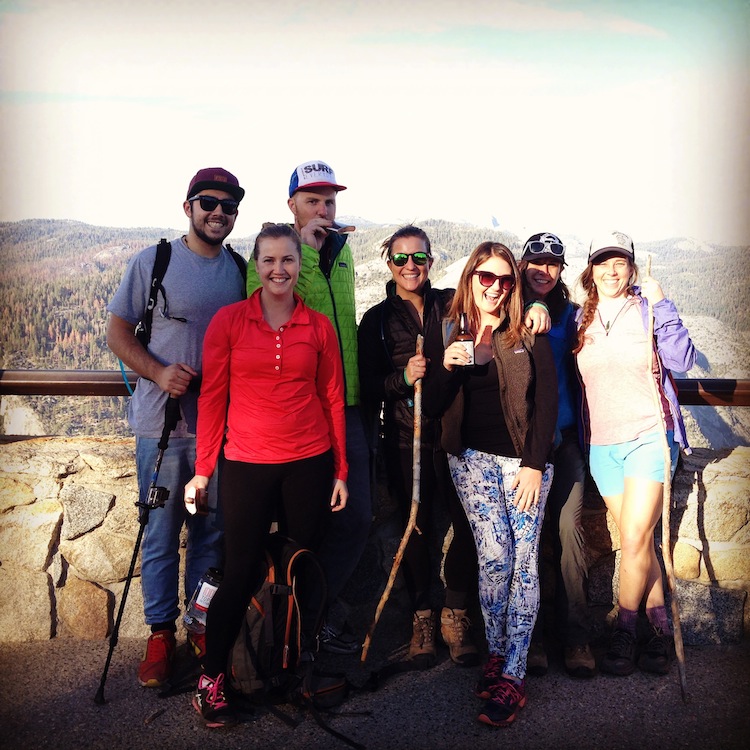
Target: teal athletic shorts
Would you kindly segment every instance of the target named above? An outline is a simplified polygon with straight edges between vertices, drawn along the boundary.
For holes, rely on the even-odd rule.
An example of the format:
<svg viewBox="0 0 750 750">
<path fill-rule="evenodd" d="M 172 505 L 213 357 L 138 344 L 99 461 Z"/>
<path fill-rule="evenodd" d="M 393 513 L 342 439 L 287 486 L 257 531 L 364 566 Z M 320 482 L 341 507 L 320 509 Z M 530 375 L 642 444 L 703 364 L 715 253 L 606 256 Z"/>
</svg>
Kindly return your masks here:
<svg viewBox="0 0 750 750">
<path fill-rule="evenodd" d="M 664 458 L 663 437 L 661 432 L 654 432 L 624 443 L 608 445 L 591 445 L 589 456 L 590 472 L 595 481 L 601 495 L 605 497 L 618 495 L 624 493 L 624 481 L 625 477 L 651 479 L 660 483 L 664 481 Z M 674 432 L 670 430 L 666 433 L 670 451 L 671 473 L 673 477 L 676 468 L 679 450 L 674 438 Z"/>
</svg>

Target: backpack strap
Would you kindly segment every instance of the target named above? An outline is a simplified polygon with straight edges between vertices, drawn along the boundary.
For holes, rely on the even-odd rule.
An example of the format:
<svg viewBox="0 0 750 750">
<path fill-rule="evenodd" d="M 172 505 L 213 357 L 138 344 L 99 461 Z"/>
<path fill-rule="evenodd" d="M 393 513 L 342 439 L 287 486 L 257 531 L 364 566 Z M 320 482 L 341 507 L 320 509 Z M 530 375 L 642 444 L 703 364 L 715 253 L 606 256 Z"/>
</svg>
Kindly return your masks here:
<svg viewBox="0 0 750 750">
<path fill-rule="evenodd" d="M 247 287 L 247 261 L 228 244 L 224 246 L 229 252 L 232 258 L 236 264 L 243 280 L 243 287 L 242 298 L 246 300 L 247 294 L 246 285 Z"/>
<path fill-rule="evenodd" d="M 147 348 L 151 335 L 153 312 L 157 303 L 158 294 L 161 290 L 162 296 L 166 300 L 165 290 L 162 283 L 171 258 L 171 243 L 162 237 L 157 246 L 156 255 L 153 268 L 148 300 L 142 317 L 135 329 L 135 335 L 143 346 Z M 242 298 L 246 298 L 247 263 L 244 258 L 227 244 L 225 246 L 238 268 L 243 280 Z"/>
<path fill-rule="evenodd" d="M 156 256 L 153 268 L 148 300 L 142 317 L 135 329 L 135 335 L 141 344 L 146 348 L 150 340 L 153 315 L 153 311 L 156 306 L 158 294 L 160 289 L 164 297 L 164 290 L 162 282 L 171 258 L 171 243 L 162 237 L 157 245 Z"/>
</svg>

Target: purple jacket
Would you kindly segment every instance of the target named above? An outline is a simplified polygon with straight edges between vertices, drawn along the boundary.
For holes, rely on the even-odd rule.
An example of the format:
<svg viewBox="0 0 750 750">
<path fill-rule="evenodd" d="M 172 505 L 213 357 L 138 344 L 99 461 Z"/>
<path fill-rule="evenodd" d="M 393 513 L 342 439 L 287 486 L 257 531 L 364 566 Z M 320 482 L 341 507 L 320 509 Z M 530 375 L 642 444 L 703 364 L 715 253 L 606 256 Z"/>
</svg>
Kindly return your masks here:
<svg viewBox="0 0 750 750">
<path fill-rule="evenodd" d="M 696 352 L 688 331 L 681 320 L 674 303 L 665 298 L 653 305 L 654 323 L 654 333 L 660 376 L 660 388 L 669 403 L 674 429 L 675 439 L 686 453 L 692 453 L 687 441 L 685 426 L 679 406 L 677 391 L 671 372 L 672 370 L 683 373 L 691 369 L 695 362 Z M 640 287 L 634 287 L 635 293 L 640 302 L 644 329 L 648 333 L 649 323 L 649 316 L 647 299 L 641 295 Z M 579 328 L 583 309 L 578 309 L 575 321 Z M 587 410 L 584 390 L 584 413 Z M 586 437 L 588 443 L 588 433 Z"/>
</svg>

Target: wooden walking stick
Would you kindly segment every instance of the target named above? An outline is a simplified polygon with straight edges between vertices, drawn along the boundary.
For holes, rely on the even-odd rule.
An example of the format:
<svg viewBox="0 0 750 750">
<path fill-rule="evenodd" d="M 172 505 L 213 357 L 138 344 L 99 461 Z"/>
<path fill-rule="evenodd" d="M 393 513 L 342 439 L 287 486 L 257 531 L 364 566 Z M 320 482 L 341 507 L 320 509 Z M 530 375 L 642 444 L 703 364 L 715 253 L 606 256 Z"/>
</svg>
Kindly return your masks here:
<svg viewBox="0 0 750 750">
<path fill-rule="evenodd" d="M 668 586 L 671 596 L 671 609 L 673 624 L 675 649 L 677 658 L 682 699 L 686 704 L 688 697 L 685 664 L 685 658 L 674 572 L 671 544 L 671 455 L 667 435 L 666 423 L 661 404 L 661 400 L 655 378 L 653 376 L 649 378 L 656 408 L 662 422 L 662 441 L 664 456 L 663 503 L 662 514 L 662 552 Z M 648 300 L 648 318 L 649 374 L 653 375 L 654 353 L 654 322 L 653 303 Z M 647 255 L 646 276 L 651 277 L 651 255 Z"/>
<path fill-rule="evenodd" d="M 422 382 L 419 378 L 414 384 L 414 418 L 412 495 L 409 518 L 403 535 L 396 553 L 387 584 L 377 606 L 373 622 L 364 641 L 360 662 L 365 663 L 374 631 L 384 607 L 387 602 L 412 531 L 417 528 L 417 532 L 421 533 L 416 525 L 416 520 L 420 499 L 421 457 L 421 418 Z M 423 337 L 420 333 L 417 337 L 416 352 L 420 356 L 423 352 Z"/>
</svg>

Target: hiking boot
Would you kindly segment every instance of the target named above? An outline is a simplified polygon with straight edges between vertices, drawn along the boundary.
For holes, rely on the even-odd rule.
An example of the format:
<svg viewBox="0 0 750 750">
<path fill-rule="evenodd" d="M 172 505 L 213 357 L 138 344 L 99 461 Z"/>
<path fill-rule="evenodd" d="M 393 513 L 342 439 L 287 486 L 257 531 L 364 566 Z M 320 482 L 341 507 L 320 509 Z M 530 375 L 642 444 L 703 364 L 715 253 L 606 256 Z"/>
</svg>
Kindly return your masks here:
<svg viewBox="0 0 750 750">
<path fill-rule="evenodd" d="M 527 674 L 532 676 L 539 677 L 546 675 L 548 670 L 548 658 L 545 650 L 541 642 L 532 640 L 527 656 Z"/>
<path fill-rule="evenodd" d="M 467 609 L 452 609 L 444 606 L 441 612 L 441 635 L 444 642 L 448 647 L 451 660 L 460 666 L 476 666 L 479 662 L 479 653 L 471 639 L 470 632 L 471 623 L 467 615 Z"/>
<path fill-rule="evenodd" d="M 609 647 L 601 663 L 601 670 L 606 673 L 618 676 L 626 676 L 632 674 L 635 668 L 636 642 L 635 635 L 625 630 L 620 629 L 616 629 L 611 638 Z"/>
<path fill-rule="evenodd" d="M 206 653 L 206 640 L 205 633 L 200 633 L 188 632 L 187 641 L 189 647 L 199 661 L 201 663 Z"/>
<path fill-rule="evenodd" d="M 503 679 L 504 658 L 498 655 L 491 654 L 483 669 L 483 673 L 478 682 L 474 691 L 476 696 L 484 700 L 489 700 L 492 688 Z"/>
<path fill-rule="evenodd" d="M 414 613 L 413 620 L 413 632 L 408 653 L 406 659 L 410 661 L 420 661 L 431 665 L 435 661 L 436 655 L 435 633 L 436 619 L 436 614 L 431 610 L 421 610 Z"/>
<path fill-rule="evenodd" d="M 152 688 L 162 687 L 169 679 L 172 669 L 172 662 L 176 646 L 175 634 L 170 630 L 160 630 L 150 635 L 146 644 L 146 648 L 138 669 L 138 680 L 141 686 Z"/>
<path fill-rule="evenodd" d="M 319 638 L 320 648 L 324 651 L 331 653 L 345 655 L 349 655 L 358 653 L 362 645 L 349 627 L 345 625 L 341 630 L 335 629 L 332 625 L 324 624 L 320 631 Z"/>
<path fill-rule="evenodd" d="M 224 680 L 225 676 L 222 672 L 215 678 L 211 678 L 204 674 L 199 678 L 197 690 L 192 701 L 192 705 L 200 714 L 208 728 L 219 728 L 231 726 L 237 723 L 237 717 L 234 711 L 225 698 L 224 689 Z"/>
<path fill-rule="evenodd" d="M 672 635 L 666 634 L 659 628 L 652 625 L 650 628 L 650 636 L 643 649 L 639 661 L 639 666 L 641 670 L 661 675 L 668 673 L 674 652 L 674 640 Z"/>
<path fill-rule="evenodd" d="M 478 717 L 479 721 L 490 726 L 499 727 L 509 726 L 514 721 L 520 710 L 526 705 L 525 682 L 516 683 L 513 679 L 503 678 L 490 690 L 490 695 Z"/>
<path fill-rule="evenodd" d="M 581 645 L 566 646 L 564 650 L 564 661 L 566 670 L 570 676 L 584 679 L 593 677 L 595 673 L 595 669 L 596 665 L 594 657 L 588 644 Z"/>
</svg>

